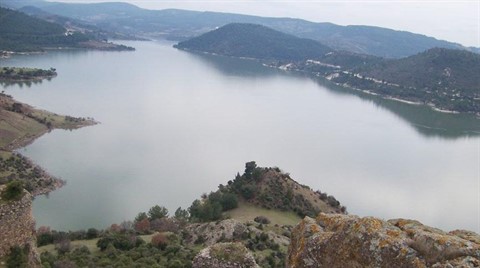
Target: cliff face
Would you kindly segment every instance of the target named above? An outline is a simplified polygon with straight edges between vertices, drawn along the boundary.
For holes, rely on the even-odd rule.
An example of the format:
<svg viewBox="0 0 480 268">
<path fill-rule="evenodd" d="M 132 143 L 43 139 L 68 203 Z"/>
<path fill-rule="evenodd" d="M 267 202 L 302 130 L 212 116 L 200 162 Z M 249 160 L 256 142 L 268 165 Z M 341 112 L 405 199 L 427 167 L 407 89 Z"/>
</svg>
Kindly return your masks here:
<svg viewBox="0 0 480 268">
<path fill-rule="evenodd" d="M 29 260 L 29 267 L 38 267 L 40 264 L 38 255 L 36 251 L 35 225 L 35 221 L 32 214 L 32 197 L 26 190 L 24 195 L 20 200 L 7 202 L 0 200 L 0 258 L 7 256 L 10 252 L 11 247 L 18 246 L 22 248 L 27 247 L 29 254 L 28 258 Z M 2 192 L 5 186 L 0 186 L 0 192 Z"/>
<path fill-rule="evenodd" d="M 288 255 L 287 267 L 386 267 L 480 267 L 480 236 L 472 232 L 458 230 L 447 233 L 435 228 L 426 226 L 416 221 L 399 219 L 385 221 L 371 217 L 362 218 L 351 215 L 327 214 L 322 213 L 315 219 L 307 217 L 293 229 Z"/>
</svg>

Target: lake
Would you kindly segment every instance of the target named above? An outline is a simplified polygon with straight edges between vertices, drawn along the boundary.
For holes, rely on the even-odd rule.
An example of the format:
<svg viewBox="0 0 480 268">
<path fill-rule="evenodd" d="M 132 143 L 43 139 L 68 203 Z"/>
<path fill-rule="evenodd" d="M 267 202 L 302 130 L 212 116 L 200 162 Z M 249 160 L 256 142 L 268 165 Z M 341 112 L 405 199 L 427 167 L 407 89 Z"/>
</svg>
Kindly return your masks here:
<svg viewBox="0 0 480 268">
<path fill-rule="evenodd" d="M 57 113 L 94 118 L 101 124 L 72 131 L 54 130 L 20 151 L 53 174 L 66 180 L 67 185 L 47 196 L 37 197 L 33 203 L 37 226 L 47 225 L 58 230 L 73 230 L 90 227 L 103 228 L 128 219 L 156 204 L 166 206 L 172 214 L 179 206 L 186 208 L 203 193 L 212 191 L 243 171 L 245 162 L 253 160 L 260 166 L 278 166 L 301 183 L 335 196 L 351 214 L 384 218 L 411 218 L 448 231 L 460 228 L 480 232 L 480 120 L 468 115 L 457 115 L 435 112 L 428 108 L 387 100 L 331 85 L 324 81 L 301 73 L 287 72 L 266 67 L 254 61 L 188 53 L 174 49 L 170 42 L 123 42 L 136 48 L 136 52 L 112 52 L 67 50 L 27 56 L 21 55 L 0 61 L 1 66 L 56 67 L 58 75 L 55 79 L 30 85 L 1 85 L 6 92 L 20 101 Z"/>
</svg>

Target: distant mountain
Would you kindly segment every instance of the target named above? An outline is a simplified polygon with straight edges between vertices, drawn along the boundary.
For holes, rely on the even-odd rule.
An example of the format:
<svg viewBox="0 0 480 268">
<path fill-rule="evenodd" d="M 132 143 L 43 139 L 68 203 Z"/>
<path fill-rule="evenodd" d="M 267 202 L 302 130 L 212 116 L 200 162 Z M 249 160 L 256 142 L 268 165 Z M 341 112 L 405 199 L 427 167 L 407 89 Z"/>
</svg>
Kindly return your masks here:
<svg viewBox="0 0 480 268">
<path fill-rule="evenodd" d="M 31 16 L 50 22 L 62 25 L 65 28 L 74 31 L 80 32 L 101 40 L 113 39 L 132 40 L 139 40 L 134 36 L 117 33 L 112 32 L 104 30 L 90 23 L 82 21 L 72 18 L 58 15 L 47 12 L 37 7 L 33 6 L 25 6 L 17 10 Z"/>
<path fill-rule="evenodd" d="M 81 4 L 50 2 L 39 0 L 2 0 L 0 5 L 8 5 L 17 8 L 22 7 L 22 3 L 38 7 L 50 13 L 73 18 L 91 23 L 98 27 L 109 31 L 132 35 L 142 35 L 156 37 L 162 37 L 174 40 L 186 40 L 230 23 L 250 23 L 263 25 L 282 32 L 318 41 L 337 50 L 344 50 L 352 52 L 390 58 L 398 58 L 410 56 L 435 47 L 439 47 L 455 49 L 463 49 L 478 52 L 478 48 L 468 48 L 455 43 L 439 40 L 423 35 L 377 27 L 367 26 L 341 26 L 330 23 L 315 23 L 300 19 L 284 18 L 274 18 L 215 12 L 200 12 L 174 9 L 158 10 L 151 10 L 143 9 L 127 3 L 103 3 Z"/>
<path fill-rule="evenodd" d="M 248 24 L 232 23 L 202 35 L 180 43 L 174 46 L 177 48 L 187 50 L 205 52 L 229 56 L 242 57 L 269 60 L 284 60 L 293 61 L 322 58 L 328 53 L 334 50 L 313 40 L 300 38 L 273 30 L 264 26 L 253 24 Z"/>
<path fill-rule="evenodd" d="M 71 29 L 67 29 L 59 24 L 50 22 L 30 16 L 18 11 L 0 7 L 0 50 L 13 51 L 40 51 L 46 48 L 71 47 L 84 48 L 93 48 L 105 50 L 127 50 L 132 49 L 124 46 L 98 41 L 93 37 Z"/>
</svg>

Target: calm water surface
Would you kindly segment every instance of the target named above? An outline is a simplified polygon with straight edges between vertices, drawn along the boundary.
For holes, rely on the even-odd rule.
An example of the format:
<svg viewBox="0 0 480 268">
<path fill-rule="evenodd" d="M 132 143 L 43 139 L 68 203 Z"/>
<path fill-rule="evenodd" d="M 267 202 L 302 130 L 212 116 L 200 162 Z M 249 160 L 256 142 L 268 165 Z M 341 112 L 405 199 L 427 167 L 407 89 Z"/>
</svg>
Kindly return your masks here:
<svg viewBox="0 0 480 268">
<path fill-rule="evenodd" d="M 245 162 L 255 160 L 261 166 L 278 166 L 302 183 L 333 195 L 345 205 L 350 213 L 388 218 L 411 218 L 447 230 L 462 228 L 480 232 L 480 121 L 472 117 L 437 113 L 426 108 L 388 101 L 335 87 L 300 74 L 289 73 L 264 67 L 255 62 L 221 57 L 191 54 L 173 49 L 170 43 L 152 42 L 131 42 L 138 50 L 134 52 L 65 51 L 31 56 L 19 56 L 0 62 L 4 66 L 56 67 L 59 75 L 54 79 L 31 85 L 2 85 L 5 91 L 19 100 L 54 112 L 83 117 L 93 117 L 102 124 L 73 131 L 55 130 L 19 151 L 34 160 L 51 173 L 68 181 L 67 185 L 45 197 L 37 197 L 33 207 L 38 226 L 48 225 L 55 229 L 68 230 L 91 227 L 103 228 L 128 219 L 156 204 L 165 205 L 172 213 L 178 206 L 187 207 L 196 198 L 233 178 L 237 171 L 243 172 Z"/>
</svg>

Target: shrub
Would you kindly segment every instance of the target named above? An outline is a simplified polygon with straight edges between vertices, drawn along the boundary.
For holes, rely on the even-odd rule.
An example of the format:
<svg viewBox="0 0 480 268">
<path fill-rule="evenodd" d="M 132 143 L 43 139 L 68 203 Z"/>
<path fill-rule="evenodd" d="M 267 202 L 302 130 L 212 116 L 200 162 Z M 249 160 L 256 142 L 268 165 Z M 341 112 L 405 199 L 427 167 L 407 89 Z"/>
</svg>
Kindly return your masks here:
<svg viewBox="0 0 480 268">
<path fill-rule="evenodd" d="M 9 254 L 6 262 L 7 268 L 27 268 L 28 266 L 28 259 L 27 257 L 28 249 L 24 248 L 23 249 L 17 246 L 11 248 L 10 254 Z"/>
<path fill-rule="evenodd" d="M 270 222 L 270 221 L 267 217 L 263 216 L 258 216 L 254 218 L 254 221 L 262 224 L 269 224 Z"/>
<path fill-rule="evenodd" d="M 70 252 L 71 248 L 71 243 L 69 239 L 65 239 L 56 243 L 55 248 L 60 255 L 62 255 L 68 252 Z"/>
<path fill-rule="evenodd" d="M 8 183 L 5 189 L 1 194 L 1 198 L 8 201 L 13 200 L 18 200 L 22 198 L 24 193 L 23 191 L 24 187 L 22 182 L 17 180 L 15 180 Z"/>
<path fill-rule="evenodd" d="M 88 239 L 88 240 L 97 238 L 99 234 L 99 231 L 97 229 L 93 228 L 89 228 L 87 231 L 86 235 L 86 239 Z"/>
<path fill-rule="evenodd" d="M 129 250 L 139 246 L 145 243 L 143 240 L 134 235 L 130 234 L 110 234 L 98 240 L 97 245 L 100 249 L 100 250 L 104 251 L 108 246 L 110 244 L 112 244 L 116 249 L 123 250 Z"/>
<path fill-rule="evenodd" d="M 162 249 L 160 250 L 165 250 L 168 244 L 168 239 L 166 235 L 162 233 L 158 233 L 152 237 L 151 244 L 156 247 Z"/>
</svg>

